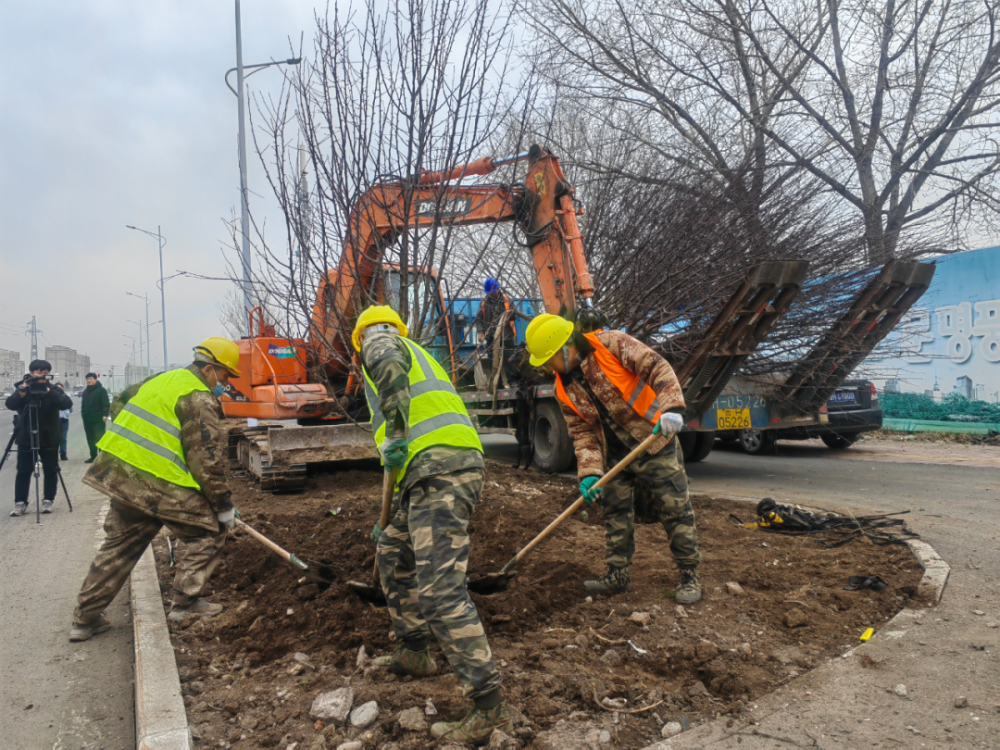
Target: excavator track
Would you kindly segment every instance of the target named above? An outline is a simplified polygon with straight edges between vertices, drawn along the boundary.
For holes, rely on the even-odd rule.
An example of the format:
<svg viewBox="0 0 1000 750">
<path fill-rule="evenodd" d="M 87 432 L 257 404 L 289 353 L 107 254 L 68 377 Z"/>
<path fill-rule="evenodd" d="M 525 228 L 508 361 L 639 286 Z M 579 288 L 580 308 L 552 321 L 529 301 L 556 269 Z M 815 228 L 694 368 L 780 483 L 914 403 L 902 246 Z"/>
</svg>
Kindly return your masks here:
<svg viewBox="0 0 1000 750">
<path fill-rule="evenodd" d="M 278 493 L 298 492 L 304 489 L 307 481 L 307 465 L 324 462 L 378 458 L 378 453 L 369 430 L 355 424 L 340 424 L 304 427 L 272 425 L 232 429 L 229 434 L 228 454 L 231 470 L 245 471 L 259 482 L 262 490 Z"/>
</svg>

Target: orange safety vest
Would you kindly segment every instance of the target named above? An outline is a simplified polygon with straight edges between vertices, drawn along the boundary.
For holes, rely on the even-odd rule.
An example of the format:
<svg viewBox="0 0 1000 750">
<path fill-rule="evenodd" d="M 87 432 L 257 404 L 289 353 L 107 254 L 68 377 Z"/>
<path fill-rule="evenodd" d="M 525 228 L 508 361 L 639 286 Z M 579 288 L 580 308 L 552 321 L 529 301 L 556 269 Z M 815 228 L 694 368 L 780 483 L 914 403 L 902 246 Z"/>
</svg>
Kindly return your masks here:
<svg viewBox="0 0 1000 750">
<path fill-rule="evenodd" d="M 503 298 L 506 312 L 510 312 L 511 308 L 508 297 L 505 293 L 501 291 Z M 515 321 L 512 317 L 508 322 L 516 339 L 517 334 Z"/>
<path fill-rule="evenodd" d="M 594 355 L 600 368 L 620 393 L 622 397 L 640 417 L 654 425 L 660 420 L 661 412 L 656 406 L 656 393 L 636 374 L 628 370 L 598 339 L 595 332 L 584 335 L 594 348 Z M 583 419 L 587 421 L 569 398 L 560 376 L 556 373 L 555 389 L 558 400 L 569 407 Z"/>
</svg>

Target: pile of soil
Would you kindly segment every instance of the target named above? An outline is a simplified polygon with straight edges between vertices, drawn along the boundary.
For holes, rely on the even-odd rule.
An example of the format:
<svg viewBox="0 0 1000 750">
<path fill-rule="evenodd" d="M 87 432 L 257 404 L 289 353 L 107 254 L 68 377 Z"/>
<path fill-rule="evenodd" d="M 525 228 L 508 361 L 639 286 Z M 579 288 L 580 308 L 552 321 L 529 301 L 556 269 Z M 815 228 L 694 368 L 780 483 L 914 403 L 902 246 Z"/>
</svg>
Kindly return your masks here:
<svg viewBox="0 0 1000 750">
<path fill-rule="evenodd" d="M 781 536 L 736 526 L 729 514 L 751 521 L 753 505 L 702 496 L 693 497 L 701 550 L 704 599 L 694 606 L 679 607 L 671 600 L 678 577 L 660 524 L 638 524 L 631 593 L 587 602 L 582 580 L 603 575 L 604 528 L 599 509 L 569 520 L 522 562 L 510 590 L 490 596 L 473 595 L 504 679 L 504 691 L 516 718 L 516 746 L 538 748 L 588 747 L 641 748 L 660 738 L 663 722 L 697 723 L 725 714 L 748 720 L 754 699 L 856 643 L 864 629 L 879 626 L 911 601 L 922 571 L 905 545 L 872 546 L 857 542 L 829 551 L 811 538 Z M 375 546 L 369 537 L 380 503 L 382 473 L 366 467 L 311 477 L 308 491 L 287 497 L 264 493 L 234 477 L 234 501 L 248 523 L 296 555 L 333 564 L 338 582 L 322 591 L 243 532 L 233 533 L 214 578 L 212 598 L 227 608 L 215 619 L 170 623 L 188 714 L 199 747 L 320 749 L 358 738 L 366 748 L 422 748 L 430 746 L 429 734 L 401 729 L 399 712 L 433 702 L 439 720 L 459 719 L 469 707 L 441 652 L 432 646 L 440 671 L 430 679 L 396 678 L 357 656 L 362 646 L 368 658 L 395 650 L 387 610 L 363 602 L 343 584 L 344 580 L 371 581 Z M 576 497 L 576 482 L 489 463 L 484 492 L 471 520 L 470 578 L 496 571 Z M 355 690 L 355 704 L 377 700 L 380 718 L 366 730 L 322 725 L 308 716 L 317 694 L 350 685 Z M 882 592 L 844 590 L 850 575 L 879 575 L 890 584 Z M 154 544 L 166 602 L 172 575 L 162 537 Z M 651 706 L 651 710 L 629 715 L 608 709 L 636 710 Z"/>
<path fill-rule="evenodd" d="M 862 439 L 873 441 L 899 442 L 944 443 L 959 445 L 978 446 L 984 445 L 991 446 L 999 446 L 995 439 L 988 439 L 986 435 L 980 435 L 964 433 L 924 432 L 909 433 L 884 429 L 862 434 Z"/>
</svg>

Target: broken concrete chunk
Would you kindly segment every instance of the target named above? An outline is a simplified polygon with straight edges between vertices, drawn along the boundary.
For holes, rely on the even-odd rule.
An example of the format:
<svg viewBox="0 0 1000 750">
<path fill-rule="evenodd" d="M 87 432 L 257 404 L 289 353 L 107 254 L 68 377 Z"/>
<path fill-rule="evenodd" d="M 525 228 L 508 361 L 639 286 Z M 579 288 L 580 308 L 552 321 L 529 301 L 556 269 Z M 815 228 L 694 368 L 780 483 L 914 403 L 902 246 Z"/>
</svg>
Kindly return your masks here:
<svg viewBox="0 0 1000 750">
<path fill-rule="evenodd" d="M 744 590 L 739 583 L 735 582 L 728 582 L 725 584 L 728 594 L 735 596 L 741 596 L 745 594 Z"/>
<path fill-rule="evenodd" d="M 710 695 L 703 682 L 697 681 L 687 690 L 690 697 L 705 697 Z"/>
<path fill-rule="evenodd" d="M 661 729 L 661 736 L 665 738 L 669 738 L 680 734 L 683 730 L 682 725 L 678 722 L 666 722 Z"/>
<path fill-rule="evenodd" d="M 379 713 L 378 705 L 376 701 L 370 701 L 363 704 L 351 712 L 350 717 L 350 721 L 351 725 L 360 729 L 364 729 L 368 727 L 378 719 Z"/>
<path fill-rule="evenodd" d="M 402 730 L 421 732 L 427 731 L 428 725 L 424 716 L 424 711 L 418 707 L 414 707 L 403 711 L 399 714 L 398 721 Z"/>
<path fill-rule="evenodd" d="M 634 611 L 627 620 L 629 621 L 638 624 L 645 628 L 648 626 L 651 616 L 649 612 Z"/>
<path fill-rule="evenodd" d="M 343 725 L 347 720 L 350 713 L 354 698 L 354 688 L 346 687 L 318 695 L 311 706 L 310 713 L 311 718 Z"/>
</svg>

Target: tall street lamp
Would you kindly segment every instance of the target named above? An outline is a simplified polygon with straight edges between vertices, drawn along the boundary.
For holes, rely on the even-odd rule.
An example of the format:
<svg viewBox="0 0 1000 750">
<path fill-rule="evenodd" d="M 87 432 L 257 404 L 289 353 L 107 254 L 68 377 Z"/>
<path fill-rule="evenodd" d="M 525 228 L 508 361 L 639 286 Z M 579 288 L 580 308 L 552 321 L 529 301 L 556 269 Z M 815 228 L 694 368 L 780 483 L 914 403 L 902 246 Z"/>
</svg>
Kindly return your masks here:
<svg viewBox="0 0 1000 750">
<path fill-rule="evenodd" d="M 162 235 L 158 224 L 156 235 L 151 232 L 128 224 L 126 228 L 142 232 L 157 239 L 159 251 L 160 282 L 159 286 L 161 291 L 161 307 L 163 350 L 163 368 L 165 372 L 168 367 L 168 356 L 165 305 L 165 293 L 163 287 L 163 263 L 162 248 L 166 245 L 166 240 Z"/>
<path fill-rule="evenodd" d="M 264 68 L 280 64 L 297 65 L 301 62 L 301 58 L 293 58 L 283 61 L 275 61 L 247 66 L 243 66 L 240 0 L 235 0 L 236 50 L 237 66 L 227 71 L 225 77 L 226 84 L 238 98 L 238 130 L 241 190 L 241 219 L 242 251 L 241 256 L 243 284 L 244 318 L 252 307 L 250 277 L 251 272 L 249 238 L 247 167 L 244 107 L 244 79 Z M 234 90 L 227 77 L 235 70 L 237 74 L 237 85 Z M 253 69 L 250 74 L 244 75 L 245 69 Z M 247 328 L 247 336 L 251 332 Z"/>
<path fill-rule="evenodd" d="M 146 334 L 146 365 L 147 369 L 151 375 L 149 328 L 150 324 L 149 307 L 150 301 L 147 295 L 140 296 L 130 292 L 126 292 L 127 296 L 132 296 L 144 301 L 146 305 L 145 320 L 146 322 L 144 326 Z"/>
</svg>

